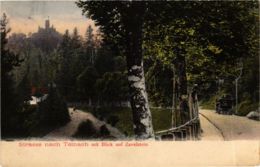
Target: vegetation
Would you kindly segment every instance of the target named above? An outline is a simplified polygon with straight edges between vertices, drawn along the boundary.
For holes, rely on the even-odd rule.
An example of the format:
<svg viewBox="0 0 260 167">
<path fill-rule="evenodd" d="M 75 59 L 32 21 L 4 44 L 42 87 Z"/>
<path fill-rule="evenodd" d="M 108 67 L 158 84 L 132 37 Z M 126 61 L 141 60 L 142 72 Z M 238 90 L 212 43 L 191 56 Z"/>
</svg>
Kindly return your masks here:
<svg viewBox="0 0 260 167">
<path fill-rule="evenodd" d="M 68 108 L 64 100 L 62 100 L 62 98 L 58 93 L 56 89 L 51 85 L 49 89 L 47 97 L 43 101 L 39 103 L 39 111 L 40 123 L 44 125 L 45 126 L 60 126 L 66 124 L 70 119 Z"/>
<path fill-rule="evenodd" d="M 93 124 L 90 120 L 86 120 L 86 121 L 80 123 L 80 124 L 77 131 L 74 135 L 74 137 L 81 138 L 87 138 L 92 139 L 97 137 L 98 133 Z"/>
<path fill-rule="evenodd" d="M 80 1 L 76 4 L 82 9 L 84 14 L 96 21 L 101 31 L 105 40 L 120 48 L 121 53 L 126 56 L 127 63 L 130 98 L 133 115 L 133 121 L 136 128 L 134 133 L 141 138 L 148 138 L 153 136 L 152 131 L 148 130 L 152 134 L 145 134 L 151 125 L 149 109 L 142 107 L 142 110 L 135 106 L 142 106 L 147 102 L 147 98 L 135 97 L 139 94 L 137 90 L 145 90 L 145 88 L 135 90 L 132 80 L 133 72 L 132 67 L 141 67 L 139 72 L 143 73 L 143 66 L 139 64 L 143 61 L 147 72 L 148 84 L 148 92 L 155 105 L 170 105 L 173 98 L 176 105 L 172 107 L 176 109 L 182 104 L 187 103 L 186 97 L 188 93 L 188 88 L 194 84 L 198 84 L 201 92 L 200 98 L 206 101 L 222 89 L 224 93 L 235 94 L 232 83 L 239 75 L 241 66 L 241 62 L 248 62 L 253 57 L 257 58 L 257 52 L 253 51 L 258 47 L 255 42 L 258 35 L 258 25 L 257 2 L 252 1 L 248 2 L 90 2 Z M 149 123 L 144 126 L 141 122 L 142 114 L 146 115 Z M 225 84 L 224 88 L 217 84 L 220 79 L 224 80 Z M 138 74 L 139 80 L 145 80 L 145 76 Z M 161 79 L 162 74 L 166 72 L 168 77 Z M 145 102 L 140 105 L 135 100 Z M 171 95 L 163 92 L 173 92 Z M 182 116 L 184 112 L 179 111 Z M 253 90 L 257 90 L 256 86 Z"/>
<path fill-rule="evenodd" d="M 96 129 L 93 124 L 90 120 L 86 120 L 86 121 L 80 123 L 77 132 L 72 136 L 81 139 L 95 139 L 97 138 L 105 140 L 110 140 L 115 138 L 116 137 L 111 136 L 109 131 L 105 124 L 101 126 L 99 130 Z"/>
<path fill-rule="evenodd" d="M 32 45 L 37 43 L 31 41 L 30 44 L 28 38 L 21 34 L 12 34 L 7 40 L 7 35 L 10 31 L 7 18 L 4 13 L 1 22 L 1 81 L 2 91 L 1 106 L 2 138 L 17 138 L 31 136 L 41 136 L 47 133 L 54 128 L 63 124 L 70 120 L 69 119 L 68 111 L 66 103 L 59 98 L 57 91 L 49 90 L 49 98 L 45 101 L 38 107 L 30 105 L 29 101 L 33 99 L 31 97 L 32 93 L 31 91 L 32 85 L 37 87 L 42 86 L 47 84 L 45 78 L 41 78 L 37 71 L 32 72 L 35 59 L 39 66 L 40 67 L 44 66 L 44 63 L 48 63 L 42 61 L 42 55 L 36 56 L 39 53 L 46 52 L 42 48 Z M 38 38 L 36 33 L 35 36 L 30 38 L 38 41 L 39 44 L 42 39 L 42 36 Z M 42 93 L 39 92 L 34 95 L 41 97 Z M 40 68 L 40 72 L 44 75 L 44 71 Z M 11 42 L 7 43 L 9 38 Z M 56 37 L 51 35 L 54 39 Z"/>
<path fill-rule="evenodd" d="M 46 20 L 44 28 L 39 28 L 37 32 L 26 35 L 22 33 L 14 33 L 9 35 L 8 23 L 5 13 L 1 20 L 1 52 L 2 128 L 3 136 L 32 136 L 37 128 L 42 128 L 42 135 L 52 128 L 63 125 L 70 120 L 66 102 L 71 103 L 75 102 L 87 106 L 87 111 L 92 113 L 100 119 L 106 121 L 129 135 L 135 134 L 138 139 L 154 138 L 154 131 L 161 130 L 169 127 L 171 123 L 171 112 L 167 109 L 153 109 L 153 107 L 171 107 L 183 117 L 185 116 L 182 106 L 188 106 L 187 97 L 195 83 L 199 89 L 199 98 L 203 107 L 214 109 L 216 100 L 225 94 L 231 94 L 235 98 L 236 91 L 235 86 L 236 79 L 238 84 L 238 115 L 244 115 L 253 110 L 257 110 L 259 99 L 259 59 L 258 55 L 259 47 L 259 10 L 257 1 L 208 2 L 194 1 L 153 1 L 149 2 L 125 1 L 102 2 L 98 1 L 83 1 L 79 0 L 76 4 L 86 17 L 95 21 L 98 31 L 89 25 L 84 36 L 79 35 L 77 27 L 70 33 L 68 29 L 61 35 L 54 27 L 50 27 L 50 20 Z M 32 95 L 41 97 L 45 94 L 49 94 L 45 101 L 38 103 L 36 107 L 29 104 Z M 87 121 L 80 126 L 77 136 L 81 136 L 81 131 L 91 128 L 91 124 Z M 106 127 L 102 127 L 102 134 L 107 135 Z M 50 128 L 43 129 L 48 124 Z M 47 86 L 51 84 L 57 88 Z M 128 105 L 130 101 L 131 112 Z"/>
<path fill-rule="evenodd" d="M 7 27 L 8 22 L 7 18 L 5 14 L 3 14 L 3 16 L 0 23 L 1 23 L 1 87 L 2 85 L 1 92 L 1 115 L 2 134 L 5 136 L 20 136 L 22 133 L 23 129 L 20 125 L 19 127 L 20 119 L 18 118 L 22 117 L 20 105 L 24 102 L 22 101 L 18 101 L 21 99 L 13 98 L 17 96 L 15 89 L 15 84 L 12 78 L 12 76 L 11 72 L 15 67 L 19 66 L 22 61 L 19 56 L 13 53 L 6 47 L 7 43 L 7 35 L 10 31 L 11 30 Z"/>
<path fill-rule="evenodd" d="M 86 112 L 90 112 L 98 118 L 107 122 L 113 126 L 112 124 L 114 124 L 109 120 L 114 119 L 115 115 L 118 120 L 118 122 L 116 122 L 115 127 L 117 128 L 127 136 L 132 137 L 134 134 L 132 122 L 132 115 L 131 108 L 125 107 L 104 107 L 96 109 L 88 107 L 82 108 L 82 110 Z M 171 109 L 159 108 L 151 108 L 151 112 L 153 116 L 153 126 L 156 132 L 157 131 L 164 130 L 170 128 L 171 126 L 171 119 L 169 119 L 171 116 Z"/>
</svg>

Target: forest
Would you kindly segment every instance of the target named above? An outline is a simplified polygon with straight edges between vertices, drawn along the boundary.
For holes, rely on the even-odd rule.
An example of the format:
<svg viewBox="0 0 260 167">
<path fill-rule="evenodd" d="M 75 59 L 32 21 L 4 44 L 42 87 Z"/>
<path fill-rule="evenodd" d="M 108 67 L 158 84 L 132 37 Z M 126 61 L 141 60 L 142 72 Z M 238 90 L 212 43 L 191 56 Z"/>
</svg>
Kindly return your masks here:
<svg viewBox="0 0 260 167">
<path fill-rule="evenodd" d="M 190 1 L 86 1 L 79 0 L 75 4 L 85 17 L 94 20 L 98 30 L 89 25 L 86 30 L 85 37 L 79 34 L 76 26 L 71 33 L 68 29 L 62 34 L 55 29 L 55 24 L 50 26 L 51 19 L 45 20 L 45 27 L 39 27 L 38 31 L 30 34 L 14 33 L 8 23 L 8 14 L 3 13 L 1 19 L 1 122 L 2 138 L 14 138 L 43 137 L 54 129 L 66 125 L 71 119 L 69 108 L 78 109 L 92 113 L 97 118 L 106 122 L 120 130 L 126 136 L 134 136 L 138 139 L 144 139 L 155 138 L 155 131 L 162 130 L 185 123 L 187 119 L 188 96 L 196 87 L 200 108 L 215 109 L 216 101 L 224 95 L 231 95 L 233 99 L 232 110 L 235 115 L 246 116 L 249 112 L 258 110 L 259 104 L 259 1 L 216 1 L 210 2 Z M 73 137 L 83 137 L 84 133 L 88 133 L 89 137 L 97 138 L 106 136 L 108 128 L 104 127 L 99 134 L 91 134 L 91 122 L 85 120 Z M 33 97 L 37 97 L 36 104 L 31 104 Z M 173 112 L 179 113 L 174 119 Z"/>
</svg>

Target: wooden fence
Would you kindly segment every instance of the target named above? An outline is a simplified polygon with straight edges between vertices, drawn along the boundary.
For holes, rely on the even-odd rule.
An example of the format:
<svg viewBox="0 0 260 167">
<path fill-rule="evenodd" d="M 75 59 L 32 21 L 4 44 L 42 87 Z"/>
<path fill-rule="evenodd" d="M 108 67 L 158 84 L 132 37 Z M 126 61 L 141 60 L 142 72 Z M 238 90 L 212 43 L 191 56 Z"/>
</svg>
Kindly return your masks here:
<svg viewBox="0 0 260 167">
<path fill-rule="evenodd" d="M 161 140 L 174 140 L 178 141 L 189 140 L 199 140 L 201 135 L 201 130 L 200 126 L 199 113 L 198 99 L 196 90 L 195 89 L 191 91 L 188 96 L 189 116 L 189 120 L 186 122 L 178 126 L 170 128 L 170 129 L 159 131 L 155 133 L 156 135 L 156 139 Z M 184 111 L 179 111 L 182 112 Z"/>
</svg>

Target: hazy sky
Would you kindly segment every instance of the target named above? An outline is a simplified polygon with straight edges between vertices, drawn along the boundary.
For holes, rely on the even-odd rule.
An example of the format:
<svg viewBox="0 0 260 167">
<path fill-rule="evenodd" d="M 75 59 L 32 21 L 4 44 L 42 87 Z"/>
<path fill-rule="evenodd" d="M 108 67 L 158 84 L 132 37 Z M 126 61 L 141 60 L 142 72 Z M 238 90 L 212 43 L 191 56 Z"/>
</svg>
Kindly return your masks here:
<svg viewBox="0 0 260 167">
<path fill-rule="evenodd" d="M 94 22 L 81 14 L 81 9 L 77 7 L 73 1 L 14 1 L 1 1 L 1 16 L 4 11 L 6 13 L 9 20 L 9 25 L 12 29 L 11 33 L 16 32 L 21 32 L 27 34 L 30 32 L 35 32 L 38 30 L 38 26 L 43 27 L 45 20 L 49 17 L 51 26 L 53 24 L 57 31 L 64 33 L 66 29 L 69 29 L 71 33 L 74 27 L 78 28 L 80 34 L 85 34 L 86 29 L 90 23 L 94 27 Z"/>
</svg>

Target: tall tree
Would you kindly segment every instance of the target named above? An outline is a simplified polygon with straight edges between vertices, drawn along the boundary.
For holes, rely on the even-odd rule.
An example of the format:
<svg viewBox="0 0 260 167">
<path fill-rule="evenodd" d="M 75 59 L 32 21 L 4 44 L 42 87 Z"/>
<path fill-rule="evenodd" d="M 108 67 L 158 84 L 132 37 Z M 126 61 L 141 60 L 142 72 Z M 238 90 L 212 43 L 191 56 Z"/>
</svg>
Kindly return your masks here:
<svg viewBox="0 0 260 167">
<path fill-rule="evenodd" d="M 28 75 L 29 71 L 29 66 L 28 68 L 25 75 L 24 75 L 22 79 L 17 86 L 17 90 L 19 98 L 22 104 L 28 104 L 29 100 L 31 100 L 31 85 L 29 81 Z"/>
<path fill-rule="evenodd" d="M 58 85 L 59 90 L 61 93 L 61 94 L 65 97 L 66 101 L 70 93 L 70 90 L 72 86 L 71 81 L 70 64 L 72 59 L 71 50 L 71 38 L 68 30 L 66 30 L 63 36 L 61 44 L 58 50 L 60 57 L 60 66 L 58 70 L 57 75 L 56 81 Z"/>
<path fill-rule="evenodd" d="M 89 47 L 93 47 L 94 42 L 94 38 L 93 29 L 91 25 L 89 25 L 86 31 L 85 38 L 85 44 L 87 48 Z"/>
<path fill-rule="evenodd" d="M 77 4 L 79 7 L 83 9 L 83 13 L 85 13 L 91 18 L 96 21 L 97 25 L 100 26 L 101 31 L 105 34 L 107 38 L 113 40 L 117 44 L 121 46 L 123 51 L 126 56 L 128 72 L 128 76 L 130 96 L 130 101 L 132 109 L 133 114 L 134 130 L 137 138 L 142 139 L 154 138 L 154 134 L 152 122 L 152 118 L 148 102 L 148 98 L 145 85 L 145 81 L 143 65 L 143 54 L 142 50 L 144 17 L 146 10 L 146 3 L 138 2 L 108 2 L 78 1 Z"/>
<path fill-rule="evenodd" d="M 7 40 L 7 35 L 10 31 L 10 29 L 6 26 L 8 26 L 8 22 L 6 14 L 3 14 L 3 15 L 0 21 L 1 27 L 1 114 L 2 136 L 4 137 L 16 135 L 17 131 L 17 121 L 18 111 L 19 109 L 17 103 L 18 105 L 18 100 L 16 97 L 15 89 L 14 84 L 11 73 L 14 68 L 15 67 L 19 66 L 22 60 L 19 59 L 19 55 L 16 55 L 8 50 L 6 46 L 8 41 Z"/>
<path fill-rule="evenodd" d="M 255 17 L 252 12 L 257 3 L 252 1 L 248 2 L 170 2 L 158 2 L 157 8 L 163 9 L 158 18 L 154 21 L 146 24 L 145 39 L 145 46 L 148 56 L 154 55 L 156 60 L 160 61 L 166 65 L 174 65 L 175 73 L 177 76 L 176 89 L 172 90 L 179 100 L 183 95 L 187 94 L 187 85 L 190 81 L 200 83 L 200 87 L 208 87 L 207 90 L 216 90 L 215 81 L 217 77 L 233 75 L 235 74 L 234 68 L 237 61 L 242 57 L 246 58 L 249 54 L 248 43 L 248 38 L 249 34 L 255 33 Z M 152 10 L 157 11 L 156 8 Z"/>
<path fill-rule="evenodd" d="M 73 30 L 72 36 L 71 39 L 71 46 L 72 48 L 70 49 L 77 49 L 81 47 L 81 43 L 80 39 L 81 41 L 80 36 L 77 28 L 76 26 Z"/>
<path fill-rule="evenodd" d="M 83 100 L 87 101 L 88 100 L 91 105 L 93 101 L 97 92 L 96 91 L 94 87 L 97 79 L 98 78 L 98 74 L 95 68 L 91 66 L 90 66 L 83 70 L 82 72 L 77 78 L 77 86 L 79 90 L 79 92 L 81 96 L 81 100 Z"/>
<path fill-rule="evenodd" d="M 91 25 L 89 25 L 86 31 L 85 38 L 85 50 L 86 48 L 85 53 L 86 51 L 85 55 L 86 53 L 85 57 L 88 57 L 88 61 L 93 65 L 94 64 L 95 54 L 95 43 L 94 38 L 93 29 Z"/>
</svg>

